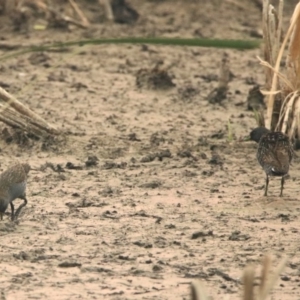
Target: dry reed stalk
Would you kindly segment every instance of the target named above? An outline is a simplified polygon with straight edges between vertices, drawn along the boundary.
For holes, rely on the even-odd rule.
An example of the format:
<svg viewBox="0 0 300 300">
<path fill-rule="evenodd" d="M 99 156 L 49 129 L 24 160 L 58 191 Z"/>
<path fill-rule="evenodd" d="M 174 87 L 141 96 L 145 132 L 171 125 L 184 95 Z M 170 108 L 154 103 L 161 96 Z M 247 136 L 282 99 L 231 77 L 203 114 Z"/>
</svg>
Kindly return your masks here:
<svg viewBox="0 0 300 300">
<path fill-rule="evenodd" d="M 243 300 L 253 300 L 254 298 L 254 293 L 253 289 L 254 285 L 254 281 L 255 277 L 254 278 L 255 272 L 255 270 L 253 266 L 247 266 L 245 270 L 244 271 L 243 275 L 244 291 L 243 296 Z"/>
<path fill-rule="evenodd" d="M 1 121 L 11 127 L 17 129 L 21 129 L 22 131 L 26 131 L 33 134 L 38 137 L 46 136 L 45 131 L 41 130 L 41 128 L 35 124 L 33 120 L 25 116 L 18 113 L 10 108 L 11 107 L 4 106 L 0 104 L 0 121 Z"/>
<path fill-rule="evenodd" d="M 299 138 L 299 133 L 300 133 L 298 129 L 299 125 L 298 123 L 299 119 L 299 103 L 300 73 L 300 8 L 300 4 L 299 2 L 294 11 L 293 15 L 291 19 L 291 24 L 288 31 L 289 35 L 287 34 L 290 39 L 287 58 L 286 59 L 286 75 L 287 79 L 290 83 L 290 85 L 285 85 L 282 92 L 284 97 L 288 93 L 284 100 L 289 99 L 286 109 L 283 102 L 281 110 L 281 120 L 283 117 L 283 123 L 278 122 L 276 129 L 281 129 L 281 131 L 288 134 L 290 138 L 296 137 Z M 292 97 L 289 97 L 291 93 Z"/>
<path fill-rule="evenodd" d="M 270 274 L 271 264 L 271 255 L 267 255 L 263 257 L 260 283 L 257 291 L 255 291 L 255 266 L 247 265 L 243 273 L 243 293 L 242 300 L 264 300 L 267 298 L 284 268 L 287 262 L 287 257 L 283 257 L 280 262 L 278 266 L 275 270 L 273 274 Z M 204 287 L 200 281 L 195 281 L 191 283 L 191 300 L 207 300 L 212 298 L 207 295 Z"/>
<path fill-rule="evenodd" d="M 78 6 L 76 2 L 73 0 L 69 0 L 69 2 L 73 9 L 77 14 L 80 18 L 82 22 L 82 26 L 83 24 L 87 29 L 90 25 L 90 24 L 88 20 L 82 11 Z"/>
<path fill-rule="evenodd" d="M 110 0 L 98 0 L 99 4 L 104 7 L 107 20 L 112 21 L 114 20 L 114 17 L 111 5 Z"/>
<path fill-rule="evenodd" d="M 263 276 L 268 276 L 269 280 L 264 279 L 264 282 L 262 287 L 261 287 L 259 295 L 258 300 L 265 300 L 269 294 L 271 290 L 275 285 L 276 282 L 284 268 L 286 264 L 288 259 L 287 257 L 283 257 L 280 262 L 273 275 L 267 275 L 267 271 L 270 269 L 271 261 L 271 257 L 269 256 L 264 259 L 263 264 L 263 268 L 262 272 L 266 274 Z"/>
<path fill-rule="evenodd" d="M 209 300 L 209 299 L 206 292 L 204 287 L 202 283 L 198 281 L 195 281 L 191 283 L 191 300 Z"/>
<path fill-rule="evenodd" d="M 292 83 L 296 90 L 300 88 L 300 53 L 299 49 L 300 41 L 300 20 L 299 15 L 300 11 L 296 12 L 295 8 L 295 12 L 292 18 L 292 22 L 295 22 L 295 26 L 291 35 L 290 43 L 289 45 L 289 49 L 286 61 L 287 71 L 287 76 L 290 80 L 293 79 Z"/>
<path fill-rule="evenodd" d="M 286 105 L 283 104 L 282 107 L 282 113 L 280 116 L 280 122 L 283 118 L 282 124 L 281 122 L 279 123 L 278 121 L 278 125 L 281 125 L 280 128 L 283 133 L 287 132 L 287 130 L 289 123 L 291 119 L 292 111 L 293 113 L 294 104 L 297 98 L 297 94 L 295 93 L 293 93 L 289 98 L 287 97 L 286 99 L 289 99 Z M 279 128 L 276 128 L 276 130 L 279 130 Z"/>
<path fill-rule="evenodd" d="M 259 287 L 259 298 L 261 298 L 263 294 L 264 295 L 266 287 L 267 287 L 267 281 L 271 267 L 271 259 L 270 255 L 266 255 L 263 259 L 262 265 L 261 276 L 261 281 Z"/>
<path fill-rule="evenodd" d="M 300 135 L 300 129 L 299 131 L 300 125 L 299 121 L 300 117 L 300 108 L 299 93 L 297 93 L 297 98 L 298 98 L 294 107 L 294 116 L 292 120 L 292 124 L 288 134 L 290 139 L 291 139 L 296 135 L 298 138 Z"/>
<path fill-rule="evenodd" d="M 2 122 L 8 121 L 6 123 L 11 126 L 20 127 L 24 129 L 24 130 L 28 130 L 29 127 L 23 121 L 23 125 L 18 124 L 18 117 L 20 116 L 24 116 L 26 120 L 34 126 L 42 130 L 51 134 L 59 134 L 59 132 L 45 121 L 45 120 L 24 105 L 13 96 L 7 92 L 7 91 L 0 87 L 0 99 L 5 102 L 5 105 L 2 105 L 0 109 L 0 113 L 2 116 Z M 12 110 L 13 109 L 19 114 L 13 115 Z M 9 110 L 7 108 L 13 108 Z M 12 122 L 15 122 L 14 126 Z M 39 129 L 34 130 L 35 132 Z M 20 121 L 22 118 L 20 117 Z"/>
<path fill-rule="evenodd" d="M 288 134 L 291 138 L 295 136 L 295 128 L 299 126 L 293 122 L 294 118 L 298 119 L 298 117 L 295 113 L 295 106 L 299 100 L 298 91 L 300 87 L 300 10 L 300 3 L 298 3 L 295 8 L 290 25 L 283 41 L 277 55 L 276 62 L 274 66 L 272 64 L 268 65 L 269 70 L 272 70 L 273 74 L 271 88 L 269 94 L 267 110 L 266 125 L 267 128 L 276 129 Z M 286 45 L 290 38 L 289 49 L 289 53 L 286 60 L 286 65 L 287 69 L 286 75 L 279 71 L 280 65 Z M 275 94 L 277 94 L 278 87 L 281 91 L 279 107 L 279 112 L 274 109 Z M 281 0 L 279 6 L 281 11 L 279 24 L 282 24 L 282 14 L 283 0 Z M 278 115 L 277 119 L 274 119 L 277 113 Z M 261 63 L 267 66 L 266 62 Z M 279 27 L 277 33 L 281 30 Z M 294 93 L 292 97 L 289 94 Z"/>
<path fill-rule="evenodd" d="M 74 0 L 67 0 L 72 8 L 79 17 L 81 21 L 78 21 L 70 17 L 59 12 L 59 10 L 53 4 L 51 7 L 51 1 L 39 0 L 6 0 L 6 4 L 10 7 L 5 9 L 8 13 L 10 12 L 17 11 L 23 13 L 26 9 L 34 7 L 35 9 L 39 10 L 45 14 L 45 18 L 51 20 L 62 21 L 69 24 L 72 24 L 84 29 L 89 28 L 90 24 L 88 20 L 78 6 Z"/>
<path fill-rule="evenodd" d="M 265 41 L 265 46 L 264 57 L 266 62 L 268 62 L 271 66 L 275 66 L 275 71 L 276 69 L 280 42 L 281 36 L 281 28 L 279 28 L 279 24 L 282 24 L 282 20 L 278 20 L 280 16 L 282 19 L 282 11 L 279 12 L 278 17 L 273 6 L 269 4 L 269 0 L 263 0 L 263 34 Z M 274 95 L 270 95 L 267 104 L 267 113 L 266 117 L 265 124 L 267 128 L 271 128 L 271 124 L 272 120 L 274 105 Z M 277 77 L 274 77 L 274 73 L 270 69 L 266 69 L 266 90 L 273 90 L 274 87 L 277 87 Z M 279 9 L 283 10 L 283 0 L 280 0 Z"/>
</svg>

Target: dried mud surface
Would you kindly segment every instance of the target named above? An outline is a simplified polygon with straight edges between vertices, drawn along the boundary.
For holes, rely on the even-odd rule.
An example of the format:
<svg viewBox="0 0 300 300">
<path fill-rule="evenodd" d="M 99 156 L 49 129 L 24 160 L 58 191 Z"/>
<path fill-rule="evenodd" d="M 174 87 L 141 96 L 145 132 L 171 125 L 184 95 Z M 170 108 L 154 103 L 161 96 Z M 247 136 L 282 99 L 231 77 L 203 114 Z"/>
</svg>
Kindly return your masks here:
<svg viewBox="0 0 300 300">
<path fill-rule="evenodd" d="M 198 278 L 203 281 L 209 293 L 216 299 L 222 299 L 223 295 L 235 300 L 240 298 L 242 269 L 249 263 L 260 264 L 263 254 L 272 252 L 276 266 L 283 254 L 292 256 L 273 291 L 273 299 L 299 299 L 299 278 L 300 259 L 296 254 L 299 249 L 300 208 L 299 195 L 299 159 L 294 160 L 283 198 L 279 198 L 280 179 L 271 179 L 268 198 L 263 197 L 264 175 L 256 160 L 256 144 L 238 142 L 239 138 L 248 134 L 255 125 L 253 113 L 247 110 L 247 92 L 256 84 L 264 84 L 264 74 L 255 56 L 262 55 L 261 50 L 243 51 L 173 47 L 104 45 L 96 46 L 74 47 L 70 53 L 56 53 L 52 52 L 28 54 L 1 62 L 1 85 L 56 127 L 64 131 L 64 136 L 53 141 L 34 141 L 22 136 L 9 143 L 1 139 L 1 171 L 17 160 L 30 162 L 33 167 L 28 182 L 28 204 L 20 217 L 19 224 L 11 224 L 7 215 L 0 225 L 1 299 L 189 299 L 189 283 Z M 84 31 L 78 29 L 68 32 L 57 30 L 24 34 L 1 30 L 1 38 L 7 41 L 26 44 L 100 36 L 155 35 L 161 36 L 247 38 L 260 28 L 261 13 L 252 1 L 238 1 L 245 6 L 229 5 L 225 0 L 217 11 L 215 1 L 162 1 L 136 1 L 131 2 L 142 16 L 135 25 L 110 25 L 95 22 L 90 30 Z M 225 51 L 229 56 L 232 75 L 228 97 L 220 104 L 209 104 L 206 97 L 216 87 L 220 61 Z M 137 75 L 158 65 L 169 74 L 172 83 L 169 88 L 157 89 L 155 85 L 144 84 L 144 77 L 139 77 L 137 87 Z M 292 7 L 287 7 L 286 14 L 291 15 Z M 228 141 L 230 131 L 234 140 Z"/>
</svg>

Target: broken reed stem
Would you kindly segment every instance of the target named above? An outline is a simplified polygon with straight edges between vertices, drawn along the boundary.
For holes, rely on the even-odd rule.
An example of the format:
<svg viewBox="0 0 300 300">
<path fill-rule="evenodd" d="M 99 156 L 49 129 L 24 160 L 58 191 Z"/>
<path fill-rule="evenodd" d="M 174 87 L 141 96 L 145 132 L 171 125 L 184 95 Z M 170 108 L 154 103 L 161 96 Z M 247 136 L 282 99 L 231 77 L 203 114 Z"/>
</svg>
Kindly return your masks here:
<svg viewBox="0 0 300 300">
<path fill-rule="evenodd" d="M 247 266 L 245 270 L 244 269 L 243 277 L 244 291 L 243 296 L 243 300 L 254 300 L 254 293 L 253 289 L 254 285 L 254 280 L 255 270 L 253 266 Z"/>
<path fill-rule="evenodd" d="M 266 255 L 263 260 L 262 264 L 261 275 L 261 281 L 259 287 L 259 299 L 262 299 L 262 297 L 264 294 L 267 287 L 267 278 L 268 278 L 271 267 L 271 257 L 270 255 Z"/>
<path fill-rule="evenodd" d="M 284 119 L 287 108 L 287 104 L 292 96 L 293 96 L 293 93 L 289 93 L 291 94 L 288 94 L 286 98 L 284 99 L 282 104 L 280 113 L 277 126 L 275 127 L 275 131 L 280 131 L 280 126 L 281 128 L 280 124 L 282 124 L 283 119 Z"/>
<path fill-rule="evenodd" d="M 284 82 L 286 86 L 292 90 L 294 89 L 293 85 L 288 79 L 285 75 L 275 70 L 267 61 L 263 61 L 261 58 L 257 56 L 257 58 L 260 62 L 260 64 L 270 69 L 274 73 L 276 73 L 279 78 Z M 278 90 L 274 91 L 267 91 L 269 92 L 264 91 L 265 96 L 266 95 L 270 95 L 272 93 L 274 95 L 275 95 L 281 92 L 281 90 Z"/>
<path fill-rule="evenodd" d="M 39 137 L 45 135 L 45 132 L 40 129 L 39 127 L 32 123 L 30 119 L 27 117 L 23 115 L 21 115 L 10 108 L 9 107 L 5 107 L 2 105 L 0 105 L 0 109 L 2 109 L 1 113 L 0 114 L 0 121 L 14 128 L 25 130 Z"/>
<path fill-rule="evenodd" d="M 276 282 L 284 268 L 286 264 L 288 259 L 287 257 L 283 257 L 275 271 L 273 275 L 270 276 L 268 281 L 264 287 L 264 288 L 260 294 L 259 300 L 263 300 L 267 297 L 271 290 L 275 285 Z M 266 267 L 265 265 L 264 267 Z"/>
<path fill-rule="evenodd" d="M 82 25 L 86 26 L 84 27 L 89 27 L 90 25 L 90 24 L 88 20 L 82 11 L 78 6 L 76 2 L 73 0 L 69 0 L 69 2 L 73 9 L 77 14 L 80 18 L 82 22 Z"/>
<path fill-rule="evenodd" d="M 281 125 L 281 130 L 283 133 L 287 133 L 288 123 L 291 118 L 290 117 L 290 113 L 294 112 L 293 111 L 294 104 L 296 99 L 297 99 L 297 95 L 298 94 L 294 93 L 288 99 L 287 103 L 283 108 L 283 104 L 281 109 L 282 113 L 281 115 L 285 116 L 284 117 L 283 121 Z M 278 127 L 277 125 L 276 130 L 280 128 L 278 128 L 280 124 L 281 123 L 278 123 Z M 282 119 L 281 117 L 280 119 Z"/>
<path fill-rule="evenodd" d="M 299 93 L 297 93 L 297 99 L 295 101 L 294 112 L 292 124 L 288 135 L 291 140 L 294 135 L 295 137 L 295 133 L 297 127 L 297 134 L 298 138 L 300 136 L 299 125 L 300 108 L 300 104 Z"/>
<path fill-rule="evenodd" d="M 281 32 L 281 28 L 279 28 L 279 24 L 282 24 L 282 20 L 279 21 L 274 8 L 269 2 L 269 0 L 263 0 L 263 16 L 264 38 L 266 42 L 265 51 L 265 60 L 273 67 L 275 63 L 275 71 L 276 69 L 276 64 L 278 56 Z M 274 105 L 274 96 L 270 94 L 268 101 L 267 108 L 266 123 L 266 127 L 270 129 L 271 128 L 272 120 Z M 266 88 L 272 90 L 273 85 L 277 89 L 277 77 L 274 82 L 274 74 L 270 70 L 266 70 Z M 282 16 L 282 12 L 280 12 L 278 16 Z M 280 5 L 279 9 L 282 7 Z"/>
<path fill-rule="evenodd" d="M 283 55 L 284 49 L 286 45 L 288 40 L 290 37 L 297 20 L 298 19 L 293 16 L 296 14 L 298 15 L 300 7 L 300 3 L 298 3 L 295 10 L 293 15 L 291 24 L 289 28 L 282 44 L 279 51 L 277 58 L 276 63 L 274 67 L 274 71 L 275 71 L 273 75 L 271 89 L 271 93 L 269 96 L 267 110 L 266 126 L 269 130 L 271 128 L 271 124 L 274 105 L 274 96 L 273 92 L 277 89 L 278 75 L 280 66 L 280 62 Z"/>
<path fill-rule="evenodd" d="M 270 275 L 271 263 L 271 254 L 264 256 L 262 263 L 261 276 L 259 288 L 258 293 L 254 293 L 255 287 L 255 267 L 251 265 L 247 265 L 243 273 L 243 291 L 242 300 L 253 300 L 255 299 L 260 300 L 264 300 L 267 298 L 284 268 L 286 264 L 288 259 L 286 256 L 282 258 L 280 262 L 273 275 Z M 191 300 L 205 300 L 212 299 L 207 294 L 205 289 L 203 285 L 200 281 L 195 281 L 190 284 Z"/>
<path fill-rule="evenodd" d="M 200 281 L 195 281 L 190 284 L 191 295 L 191 300 L 209 300 L 207 294 L 203 285 Z"/>
<path fill-rule="evenodd" d="M 299 15 L 300 11 L 299 9 L 298 14 L 293 15 L 292 19 L 295 19 L 295 26 L 291 35 L 287 58 L 286 61 L 286 65 L 288 73 L 288 77 L 295 79 L 292 81 L 295 89 L 299 89 L 300 87 L 300 55 L 299 51 L 300 39 L 300 20 Z"/>
<path fill-rule="evenodd" d="M 272 47 L 273 43 L 271 40 L 270 27 L 269 22 L 270 24 L 270 20 L 271 16 L 273 18 L 274 16 L 269 14 L 269 9 L 270 3 L 269 5 L 269 0 L 264 0 L 263 3 L 262 25 L 263 27 L 263 38 L 265 42 L 264 49 L 264 60 L 272 65 L 274 64 L 274 61 L 272 55 Z M 272 74 L 271 70 L 265 68 L 266 84 L 265 88 L 268 90 L 270 89 L 271 85 Z"/>
<path fill-rule="evenodd" d="M 114 20 L 114 17 L 111 5 L 109 0 L 98 0 L 99 4 L 104 7 L 107 20 L 112 21 Z"/>
<path fill-rule="evenodd" d="M 59 134 L 59 133 L 56 129 L 49 125 L 48 124 L 45 120 L 31 110 L 25 106 L 14 97 L 5 90 L 4 89 L 0 87 L 0 99 L 6 102 L 7 106 L 9 106 L 13 108 L 22 115 L 26 116 L 34 122 L 36 126 L 40 127 L 40 128 L 49 133 L 54 134 Z M 1 110 L 0 108 L 0 114 L 5 114 L 5 108 L 4 106 Z"/>
<path fill-rule="evenodd" d="M 279 47 L 280 42 L 281 38 L 282 30 L 283 16 L 283 12 L 284 0 L 279 0 L 278 7 L 278 23 L 276 35 L 277 35 L 278 43 L 278 47 Z M 278 51 L 278 49 L 277 48 L 277 53 Z"/>
</svg>

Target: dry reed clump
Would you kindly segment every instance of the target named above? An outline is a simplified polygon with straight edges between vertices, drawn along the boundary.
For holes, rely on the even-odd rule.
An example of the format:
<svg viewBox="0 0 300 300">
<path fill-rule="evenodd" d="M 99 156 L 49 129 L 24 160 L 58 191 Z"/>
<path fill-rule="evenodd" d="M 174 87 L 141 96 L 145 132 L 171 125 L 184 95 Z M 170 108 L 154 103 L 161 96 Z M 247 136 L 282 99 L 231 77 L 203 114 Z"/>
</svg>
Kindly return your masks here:
<svg viewBox="0 0 300 300">
<path fill-rule="evenodd" d="M 56 28 L 69 28 L 70 25 L 85 29 L 90 27 L 91 23 L 82 8 L 83 4 L 79 5 L 77 0 L 68 0 L 64 1 L 58 0 L 0 0 L 0 13 L 9 16 L 13 23 L 16 30 L 23 30 L 28 31 L 31 26 L 38 30 L 42 30 L 49 27 Z M 119 23 L 133 23 L 137 21 L 139 17 L 139 13 L 124 0 L 98 0 L 99 10 L 103 12 L 107 20 Z M 95 6 L 96 12 L 97 10 L 97 6 Z M 39 22 L 35 23 L 36 19 Z"/>
<path fill-rule="evenodd" d="M 78 5 L 75 0 L 62 1 L 54 0 L 47 1 L 43 0 L 2 0 L 3 3 L 2 8 L 2 13 L 10 18 L 13 22 L 15 29 L 19 30 L 23 27 L 26 31 L 36 17 L 44 19 L 46 25 L 39 24 L 34 26 L 37 29 L 44 29 L 44 27 L 66 27 L 70 24 L 83 28 L 89 28 L 90 23 Z"/>
<path fill-rule="evenodd" d="M 300 139 L 300 2 L 296 6 L 288 30 L 282 42 L 282 25 L 284 0 L 279 0 L 278 12 L 276 13 L 275 9 L 269 2 L 269 0 L 263 0 L 263 28 L 265 47 L 264 60 L 259 58 L 260 62 L 266 69 L 266 81 L 264 94 L 267 95 L 267 112 L 265 120 L 265 126 L 272 130 L 280 131 L 286 134 L 292 139 Z M 280 64 L 285 54 L 285 62 L 284 69 L 280 71 Z"/>
<path fill-rule="evenodd" d="M 267 298 L 275 284 L 285 266 L 287 261 L 287 257 L 283 257 L 273 274 L 270 273 L 271 265 L 271 255 L 266 255 L 262 262 L 262 266 L 260 279 L 259 284 L 256 284 L 255 279 L 255 266 L 247 265 L 243 273 L 243 291 L 241 299 L 244 300 L 263 300 Z M 191 300 L 211 300 L 212 298 L 207 294 L 202 282 L 196 281 L 191 284 Z"/>
</svg>

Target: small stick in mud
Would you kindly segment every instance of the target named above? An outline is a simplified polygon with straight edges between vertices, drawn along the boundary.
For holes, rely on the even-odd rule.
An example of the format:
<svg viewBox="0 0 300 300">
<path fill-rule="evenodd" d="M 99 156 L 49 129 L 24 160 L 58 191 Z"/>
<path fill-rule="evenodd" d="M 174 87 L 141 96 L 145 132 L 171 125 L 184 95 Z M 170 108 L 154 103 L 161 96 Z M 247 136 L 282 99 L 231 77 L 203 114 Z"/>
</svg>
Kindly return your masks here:
<svg viewBox="0 0 300 300">
<path fill-rule="evenodd" d="M 23 207 L 27 206 L 26 191 L 26 187 L 28 174 L 31 168 L 29 164 L 25 163 L 19 163 L 4 171 L 0 176 L 0 220 L 3 220 L 3 215 L 7 208 L 10 203 L 11 210 L 11 220 L 13 221 L 17 218 L 21 211 Z M 17 198 L 25 200 L 18 208 L 15 213 L 13 202 Z"/>
<path fill-rule="evenodd" d="M 226 98 L 228 90 L 228 84 L 230 80 L 230 76 L 229 61 L 228 54 L 224 53 L 221 63 L 219 77 L 218 87 L 209 93 L 208 98 L 209 103 L 216 104 L 214 103 L 219 103 Z"/>
</svg>

